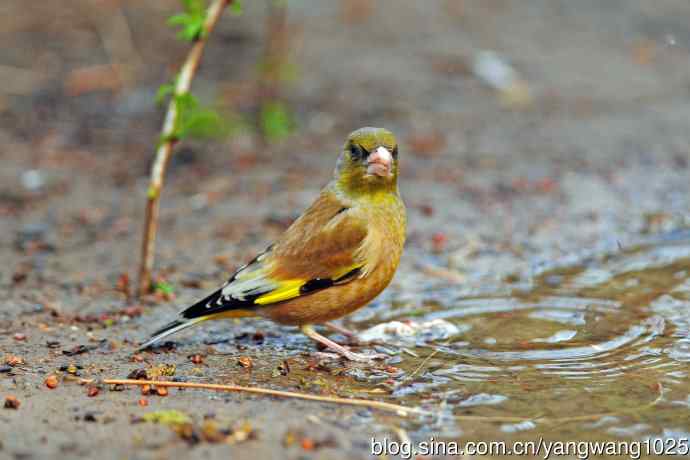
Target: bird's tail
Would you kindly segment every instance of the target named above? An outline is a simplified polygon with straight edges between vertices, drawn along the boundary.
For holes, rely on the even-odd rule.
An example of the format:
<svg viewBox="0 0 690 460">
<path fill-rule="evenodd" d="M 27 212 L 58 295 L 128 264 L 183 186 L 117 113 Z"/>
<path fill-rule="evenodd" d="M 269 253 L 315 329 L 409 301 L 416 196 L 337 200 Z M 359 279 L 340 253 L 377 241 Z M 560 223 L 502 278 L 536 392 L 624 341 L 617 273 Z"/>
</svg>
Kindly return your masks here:
<svg viewBox="0 0 690 460">
<path fill-rule="evenodd" d="M 197 302 L 180 313 L 180 317 L 176 320 L 169 323 L 154 333 L 149 340 L 142 344 L 138 350 L 146 349 L 155 343 L 164 338 L 201 322 L 211 319 L 236 318 L 256 315 L 253 311 L 241 308 L 244 304 L 235 300 L 218 303 L 222 298 L 222 290 L 218 290 L 205 298 Z"/>
<path fill-rule="evenodd" d="M 208 317 L 200 317 L 191 319 L 182 318 L 171 322 L 166 325 L 154 333 L 151 338 L 140 346 L 138 350 L 144 350 L 160 340 L 168 336 L 208 319 Z"/>
</svg>

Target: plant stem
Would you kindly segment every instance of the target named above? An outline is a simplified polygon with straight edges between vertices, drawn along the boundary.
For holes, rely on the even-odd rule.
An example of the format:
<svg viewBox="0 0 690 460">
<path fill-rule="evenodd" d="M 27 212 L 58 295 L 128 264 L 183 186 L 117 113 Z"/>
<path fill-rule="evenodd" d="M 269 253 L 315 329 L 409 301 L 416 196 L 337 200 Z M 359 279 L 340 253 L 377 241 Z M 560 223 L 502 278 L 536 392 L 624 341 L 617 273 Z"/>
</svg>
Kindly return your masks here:
<svg viewBox="0 0 690 460">
<path fill-rule="evenodd" d="M 173 95 L 170 100 L 166 114 L 161 134 L 161 142 L 156 152 L 154 163 L 151 170 L 150 183 L 147 192 L 147 199 L 144 232 L 143 231 L 137 295 L 141 296 L 149 292 L 151 288 L 151 275 L 154 263 L 156 237 L 158 225 L 160 198 L 164 182 L 165 173 L 176 141 L 174 137 L 175 130 L 179 116 L 177 97 L 188 92 L 204 51 L 205 45 L 211 32 L 214 28 L 225 8 L 232 3 L 232 0 L 214 0 L 207 11 L 203 31 L 195 42 L 188 54 L 176 81 Z"/>
</svg>

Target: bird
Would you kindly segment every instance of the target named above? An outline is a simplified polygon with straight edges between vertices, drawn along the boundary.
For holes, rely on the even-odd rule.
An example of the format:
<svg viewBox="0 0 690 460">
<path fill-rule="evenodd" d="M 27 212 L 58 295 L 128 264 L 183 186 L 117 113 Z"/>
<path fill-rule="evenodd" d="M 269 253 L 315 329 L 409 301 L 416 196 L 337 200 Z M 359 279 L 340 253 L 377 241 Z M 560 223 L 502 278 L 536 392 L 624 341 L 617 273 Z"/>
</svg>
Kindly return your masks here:
<svg viewBox="0 0 690 460">
<path fill-rule="evenodd" d="M 389 285 L 399 265 L 405 241 L 406 209 L 398 188 L 398 143 L 392 132 L 382 128 L 365 127 L 353 131 L 348 137 L 338 158 L 332 179 L 320 192 L 315 200 L 285 231 L 277 240 L 248 263 L 240 268 L 217 290 L 182 311 L 177 318 L 154 333 L 139 349 L 145 349 L 167 336 L 208 320 L 259 316 L 284 325 L 298 326 L 303 334 L 348 360 L 369 362 L 375 355 L 356 353 L 317 332 L 313 325 L 324 325 L 341 332 L 348 331 L 329 322 L 351 313 L 372 301 Z"/>
</svg>

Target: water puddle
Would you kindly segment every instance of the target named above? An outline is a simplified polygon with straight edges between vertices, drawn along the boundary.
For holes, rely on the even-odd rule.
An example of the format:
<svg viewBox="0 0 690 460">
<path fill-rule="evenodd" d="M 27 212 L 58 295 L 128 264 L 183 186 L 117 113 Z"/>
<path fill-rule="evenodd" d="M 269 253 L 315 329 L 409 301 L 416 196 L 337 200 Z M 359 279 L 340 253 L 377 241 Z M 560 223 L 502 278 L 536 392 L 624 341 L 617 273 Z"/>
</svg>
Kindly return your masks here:
<svg viewBox="0 0 690 460">
<path fill-rule="evenodd" d="M 386 311 L 376 309 L 357 325 L 361 330 L 381 322 L 413 320 L 417 322 L 444 320 L 455 326 L 458 333 L 431 343 L 406 345 L 396 365 L 406 373 L 387 385 L 392 402 L 441 409 L 450 417 L 436 426 L 420 425 L 410 426 L 413 433 L 455 437 L 463 433 L 477 438 L 496 439 L 542 435 L 553 438 L 591 439 L 663 437 L 668 433 L 686 433 L 690 424 L 690 382 L 688 375 L 690 356 L 690 244 L 679 242 L 642 246 L 593 259 L 582 265 L 558 267 L 543 271 L 526 282 L 497 286 L 494 293 L 484 289 L 477 295 L 468 295 L 467 290 L 431 288 L 422 292 L 423 301 L 412 310 L 404 304 Z M 472 421 L 462 420 L 471 414 Z"/>
</svg>

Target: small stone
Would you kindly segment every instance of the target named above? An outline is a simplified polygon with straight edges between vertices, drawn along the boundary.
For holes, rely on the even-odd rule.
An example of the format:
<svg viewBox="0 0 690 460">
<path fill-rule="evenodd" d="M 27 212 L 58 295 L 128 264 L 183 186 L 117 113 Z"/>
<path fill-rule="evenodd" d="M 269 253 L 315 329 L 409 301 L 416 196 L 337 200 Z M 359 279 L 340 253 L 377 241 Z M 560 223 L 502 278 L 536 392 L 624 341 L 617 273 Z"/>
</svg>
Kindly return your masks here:
<svg viewBox="0 0 690 460">
<path fill-rule="evenodd" d="M 147 374 L 146 369 L 143 369 L 139 368 L 141 369 L 136 369 L 131 372 L 127 375 L 127 379 L 138 380 L 145 380 L 148 378 Z"/>
<path fill-rule="evenodd" d="M 315 444 L 313 440 L 313 439 L 306 437 L 302 439 L 301 444 L 302 449 L 307 450 L 312 450 L 315 448 Z"/>
<path fill-rule="evenodd" d="M 16 397 L 12 396 L 6 396 L 4 404 L 4 408 L 9 409 L 17 410 L 20 406 L 20 402 Z"/>
<path fill-rule="evenodd" d="M 45 378 L 45 384 L 49 389 L 53 389 L 57 388 L 58 384 L 58 380 L 56 376 L 52 374 Z"/>
<path fill-rule="evenodd" d="M 8 355 L 5 360 L 5 363 L 10 366 L 13 367 L 24 364 L 24 360 L 20 357 L 15 355 Z"/>
<path fill-rule="evenodd" d="M 195 355 L 191 355 L 190 358 L 191 362 L 195 364 L 196 365 L 203 364 L 204 360 L 204 358 L 202 355 L 198 354 L 193 354 Z"/>
<path fill-rule="evenodd" d="M 90 386 L 87 391 L 87 396 L 89 397 L 93 397 L 97 396 L 100 392 L 100 389 L 96 386 Z"/>
<path fill-rule="evenodd" d="M 238 358 L 238 364 L 242 367 L 246 369 L 252 368 L 253 366 L 253 362 L 250 357 L 246 356 L 243 356 Z"/>
</svg>

